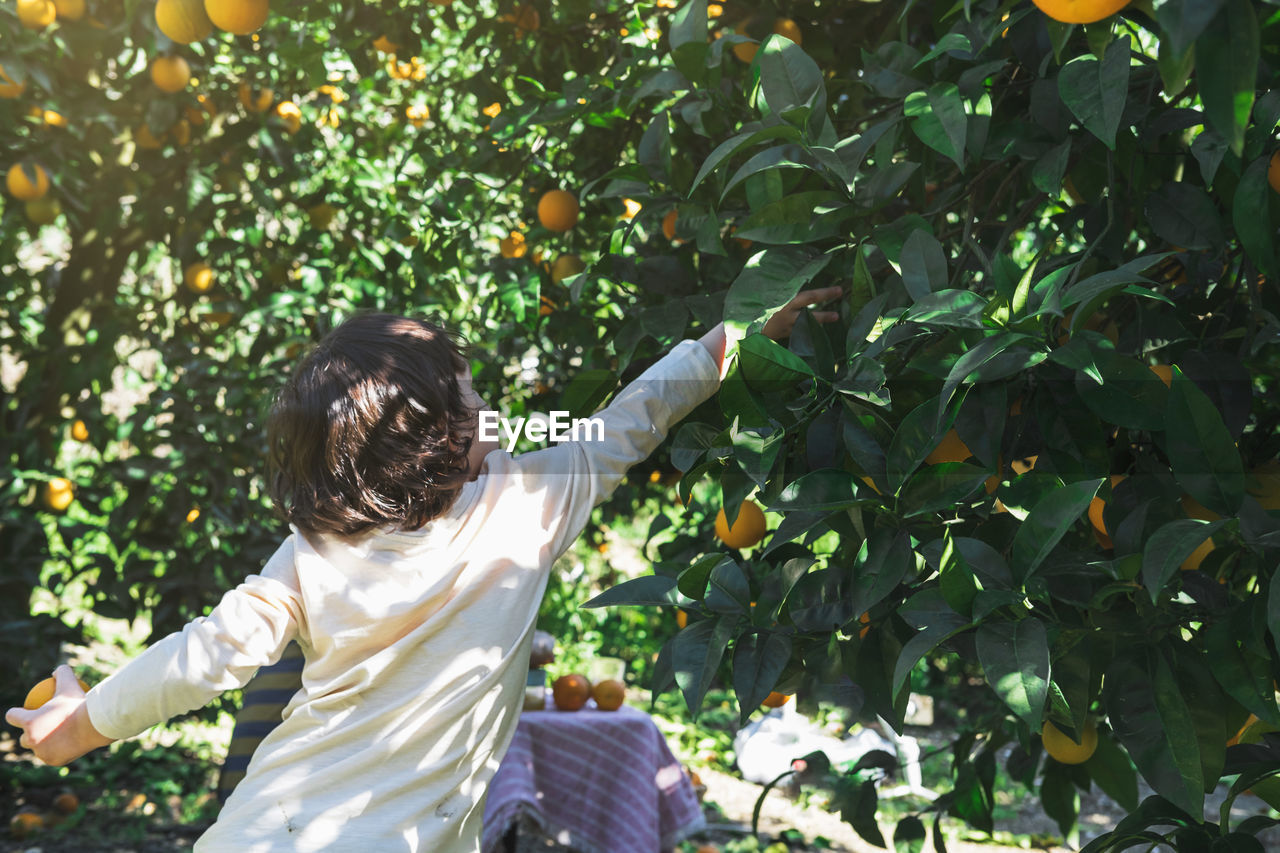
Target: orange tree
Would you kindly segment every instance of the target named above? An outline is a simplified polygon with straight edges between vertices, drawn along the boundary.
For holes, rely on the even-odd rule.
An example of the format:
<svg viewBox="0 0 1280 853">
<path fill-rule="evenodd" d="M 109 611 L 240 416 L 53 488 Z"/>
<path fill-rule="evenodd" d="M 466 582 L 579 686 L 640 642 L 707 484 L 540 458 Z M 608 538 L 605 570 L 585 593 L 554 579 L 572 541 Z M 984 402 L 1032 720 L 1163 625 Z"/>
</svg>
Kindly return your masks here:
<svg viewBox="0 0 1280 853">
<path fill-rule="evenodd" d="M 991 829 L 996 751 L 1013 742 L 1009 773 L 1038 791 L 1065 832 L 1074 822 L 1080 790 L 1096 784 L 1134 811 L 1109 844 L 1170 824 L 1185 850 L 1263 826 L 1203 822 L 1203 796 L 1225 777 L 1265 795 L 1278 755 L 1262 733 L 1227 751 L 1226 744 L 1249 716 L 1280 725 L 1273 689 L 1277 619 L 1277 280 L 1274 240 L 1275 6 L 1256 0 L 1177 3 L 1006 2 L 635 4 L 607 0 L 351 5 L 302 0 L 261 13 L 261 3 L 211 3 L 214 28 L 194 2 L 51 4 L 0 8 L 0 150 L 8 184 L 0 227 L 5 471 L 0 480 L 0 638 L 23 686 L 48 670 L 58 640 L 78 638 L 76 606 L 110 617 L 148 617 L 157 636 L 199 613 L 271 551 L 281 532 L 263 508 L 261 418 L 271 392 L 303 345 L 357 308 L 435 312 L 487 350 L 475 367 L 489 400 L 511 414 L 556 408 L 585 414 L 675 340 L 725 319 L 734 345 L 731 376 L 652 462 L 660 485 L 674 464 L 688 510 L 658 523 L 655 574 L 607 590 L 596 603 L 680 604 L 691 618 L 657 656 L 655 687 L 677 683 L 693 711 L 718 675 L 734 686 L 744 719 L 772 692 L 826 693 L 900 728 L 910 673 L 924 662 L 955 663 L 984 678 L 999 710 L 970 716 L 952 747 L 954 787 L 930 809 Z M 803 287 L 845 285 L 840 324 L 801 323 L 784 347 L 756 333 L 764 316 Z M 714 538 L 715 518 L 753 497 L 777 525 L 757 547 L 731 552 Z M 861 834 L 879 843 L 874 785 L 850 774 L 836 803 Z M 654 488 L 642 475 L 609 505 L 625 513 Z M 923 836 L 924 813 L 901 820 L 894 841 L 910 844 Z M 546 203 L 552 190 L 567 190 L 579 209 Z M 1158 795 L 1138 805 L 1138 774 Z"/>
</svg>

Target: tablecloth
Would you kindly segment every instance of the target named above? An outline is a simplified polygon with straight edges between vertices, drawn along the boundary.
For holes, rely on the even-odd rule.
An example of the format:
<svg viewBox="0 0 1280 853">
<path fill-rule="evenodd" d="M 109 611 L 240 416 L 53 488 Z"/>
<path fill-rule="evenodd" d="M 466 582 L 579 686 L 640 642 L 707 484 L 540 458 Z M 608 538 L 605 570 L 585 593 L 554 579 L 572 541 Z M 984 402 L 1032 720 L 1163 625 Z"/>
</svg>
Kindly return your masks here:
<svg viewBox="0 0 1280 853">
<path fill-rule="evenodd" d="M 503 833 L 522 816 L 532 820 L 546 836 L 583 853 L 655 853 L 671 849 L 689 835 L 705 828 L 705 820 L 688 777 L 648 714 L 625 705 L 612 713 L 588 708 L 572 712 L 553 710 L 523 712 L 509 750 L 488 788 L 481 850 L 491 853 L 501 850 Z"/>
</svg>

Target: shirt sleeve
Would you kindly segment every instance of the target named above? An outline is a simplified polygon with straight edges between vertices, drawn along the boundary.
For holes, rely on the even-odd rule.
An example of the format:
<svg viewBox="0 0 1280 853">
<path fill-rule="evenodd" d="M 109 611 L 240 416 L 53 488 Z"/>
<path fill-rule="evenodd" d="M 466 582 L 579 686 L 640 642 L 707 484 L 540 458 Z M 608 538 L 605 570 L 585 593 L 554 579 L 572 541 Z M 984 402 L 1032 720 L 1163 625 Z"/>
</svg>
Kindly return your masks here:
<svg viewBox="0 0 1280 853">
<path fill-rule="evenodd" d="M 99 733 L 117 740 L 132 737 L 156 724 L 202 706 L 226 690 L 244 686 L 260 667 L 278 661 L 290 640 L 298 634 L 303 617 L 291 535 L 271 557 L 260 574 L 250 575 L 244 582 L 225 594 L 220 603 L 206 616 L 192 620 L 183 629 L 159 641 L 89 691 L 85 704 L 90 720 Z"/>
<path fill-rule="evenodd" d="M 717 391 L 720 375 L 711 354 L 697 341 L 685 340 L 620 391 L 609 405 L 591 418 L 592 422 L 572 440 L 518 456 L 517 461 L 525 487 L 542 501 L 542 527 L 549 532 L 553 558 L 564 552 L 589 522 L 591 510 L 611 494 L 631 466 L 647 458 L 664 439 L 671 428 Z"/>
</svg>

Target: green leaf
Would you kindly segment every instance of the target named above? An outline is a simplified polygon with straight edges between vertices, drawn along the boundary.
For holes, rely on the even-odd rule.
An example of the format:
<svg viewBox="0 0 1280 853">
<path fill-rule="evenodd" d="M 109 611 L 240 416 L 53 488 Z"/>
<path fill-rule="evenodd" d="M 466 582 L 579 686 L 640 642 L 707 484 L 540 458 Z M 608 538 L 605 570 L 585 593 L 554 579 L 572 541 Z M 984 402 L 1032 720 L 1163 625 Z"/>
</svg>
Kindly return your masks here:
<svg viewBox="0 0 1280 853">
<path fill-rule="evenodd" d="M 966 53 L 973 51 L 972 45 L 968 37 L 960 33 L 951 32 L 940 38 L 933 49 L 914 64 L 913 69 L 918 68 L 922 65 L 932 61 L 944 53 L 955 51 Z"/>
<path fill-rule="evenodd" d="M 1197 63 L 1196 78 L 1208 123 L 1228 140 L 1231 151 L 1239 157 L 1243 154 L 1246 130 L 1253 107 L 1260 51 L 1259 25 L 1251 0 L 1229 0 L 1205 28 L 1195 43 Z"/>
<path fill-rule="evenodd" d="M 907 96 L 903 107 L 906 115 L 912 119 L 911 129 L 926 145 L 950 159 L 963 171 L 968 118 L 965 112 L 963 99 L 956 84 L 948 82 L 937 82 L 925 92 L 915 92 Z"/>
<path fill-rule="evenodd" d="M 978 628 L 975 642 L 978 658 L 986 674 L 987 680 L 1000 698 L 1033 731 L 1040 731 L 1049 686 L 1050 662 L 1047 634 L 1044 623 L 1029 616 L 1016 622 L 986 622 Z"/>
<path fill-rule="evenodd" d="M 898 614 L 921 629 L 903 646 L 894 668 L 891 683 L 891 695 L 897 697 L 905 685 L 911 671 L 920 660 L 946 639 L 971 626 L 970 622 L 952 610 L 942 597 L 940 592 L 935 589 L 916 593 Z"/>
<path fill-rule="evenodd" d="M 789 39 L 772 33 L 760 46 L 755 61 L 760 65 L 760 82 L 761 92 L 770 110 L 781 115 L 794 108 L 801 107 L 818 108 L 820 104 L 825 104 L 825 88 L 821 69 L 801 48 Z"/>
<path fill-rule="evenodd" d="M 1162 796 L 1187 813 L 1198 815 L 1203 813 L 1203 782 L 1198 742 L 1192 717 L 1168 663 L 1158 653 L 1127 655 L 1118 659 L 1108 668 L 1105 680 L 1104 697 L 1108 718 L 1118 738 L 1147 782 Z"/>
<path fill-rule="evenodd" d="M 683 75 L 694 83 L 703 83 L 707 77 L 707 57 L 710 49 L 707 40 L 708 21 L 707 12 L 707 0 L 691 0 L 684 4 L 673 14 L 669 34 L 669 41 L 674 63 Z"/>
<path fill-rule="evenodd" d="M 1268 174 L 1270 155 L 1265 155 L 1250 163 L 1237 186 L 1232 207 L 1232 221 L 1241 244 L 1248 256 L 1263 274 L 1270 279 L 1280 274 L 1280 264 L 1277 260 L 1271 212 L 1271 198 L 1274 192 L 1269 185 Z"/>
<path fill-rule="evenodd" d="M 1209 624 L 1204 632 L 1206 652 L 1213 662 L 1212 674 L 1226 693 L 1244 708 L 1270 724 L 1280 726 L 1280 712 L 1277 708 L 1270 670 L 1270 656 L 1261 641 L 1248 638 L 1237 638 L 1232 619 L 1222 618 Z"/>
<path fill-rule="evenodd" d="M 799 357 L 763 334 L 753 334 L 743 339 L 739 344 L 739 350 L 743 375 L 747 382 L 764 390 L 778 390 L 801 380 L 815 378 L 812 369 Z"/>
<path fill-rule="evenodd" d="M 721 143 L 716 147 L 702 164 L 689 189 L 689 195 L 699 186 L 706 177 L 722 165 L 728 158 L 745 149 L 764 141 L 780 139 L 795 143 L 802 141 L 800 131 L 792 125 L 779 122 L 737 134 Z"/>
<path fill-rule="evenodd" d="M 1144 208 L 1148 224 L 1157 235 L 1169 243 L 1189 250 L 1217 248 L 1224 244 L 1226 238 L 1217 208 L 1203 188 L 1186 183 L 1170 181 L 1148 196 Z"/>
<path fill-rule="evenodd" d="M 678 633 L 673 642 L 673 666 L 676 683 L 680 688 L 690 714 L 696 720 L 706 693 L 714 678 L 722 659 L 737 617 L 697 620 Z"/>
<path fill-rule="evenodd" d="M 793 193 L 759 207 L 742 221 L 736 233 L 737 237 L 770 244 L 809 244 L 817 240 L 835 236 L 841 232 L 843 223 L 858 212 L 854 206 L 843 201 L 839 194 L 830 190 L 814 190 L 806 192 Z M 764 172 L 765 175 L 778 176 L 780 172 Z"/>
<path fill-rule="evenodd" d="M 786 486 L 776 500 L 769 502 L 770 510 L 805 511 L 828 511 L 855 506 L 867 499 L 858 497 L 855 477 L 848 472 L 835 469 L 824 469 L 806 473 Z"/>
<path fill-rule="evenodd" d="M 967 290 L 945 289 L 919 297 L 905 315 L 904 319 L 923 324 L 963 328 L 984 328 L 983 313 L 989 301 L 982 295 Z M 904 274 L 908 265 L 904 264 Z"/>
<path fill-rule="evenodd" d="M 628 580 L 598 594 L 582 605 L 585 608 L 627 605 L 670 605 L 676 602 L 671 593 L 677 582 L 675 578 L 662 575 L 649 575 Z"/>
<path fill-rule="evenodd" d="M 713 569 L 720 563 L 727 560 L 732 561 L 731 557 L 718 553 L 705 555 L 690 566 L 680 572 L 677 585 L 681 594 L 688 598 L 696 600 L 702 600 L 706 594 L 707 584 Z"/>
<path fill-rule="evenodd" d="M 876 783 L 872 780 L 868 780 L 837 796 L 835 803 L 839 807 L 841 819 L 847 823 L 867 842 L 882 848 L 886 847 L 885 841 L 876 820 L 878 801 Z"/>
<path fill-rule="evenodd" d="M 1185 53 L 1191 48 L 1205 28 L 1224 4 L 1224 0 L 1202 0 L 1192 3 L 1165 1 L 1154 12 L 1162 31 L 1161 46 L 1167 42 L 1175 53 L 1180 55 Z"/>
<path fill-rule="evenodd" d="M 1032 184 L 1043 192 L 1055 195 L 1061 192 L 1068 163 L 1071 149 L 1071 140 L 1068 139 L 1046 151 L 1036 162 L 1032 170 Z"/>
<path fill-rule="evenodd" d="M 745 725 L 748 719 L 775 686 L 779 677 L 791 659 L 792 643 L 788 636 L 773 631 L 746 635 L 737 641 L 732 659 L 734 691 L 738 698 L 740 710 L 740 725 Z"/>
<path fill-rule="evenodd" d="M 1223 515 L 1234 516 L 1243 504 L 1245 482 L 1242 461 L 1233 439 L 1218 410 L 1204 393 L 1175 367 L 1167 404 L 1166 450 L 1177 482 L 1198 502 Z"/>
<path fill-rule="evenodd" d="M 896 853 L 918 853 L 922 850 L 926 835 L 924 824 L 917 815 L 907 815 L 899 820 L 893 834 L 892 841 Z"/>
<path fill-rule="evenodd" d="M 1106 49 L 1101 62 L 1091 56 L 1078 57 L 1065 65 L 1059 74 L 1059 94 L 1082 125 L 1111 149 L 1116 148 L 1116 138 L 1127 98 L 1130 72 L 1130 37 L 1126 35 L 1112 42 Z"/>
<path fill-rule="evenodd" d="M 1045 813 L 1056 822 L 1064 838 L 1069 836 L 1078 816 L 1080 804 L 1079 794 L 1071 778 L 1072 769 L 1067 766 L 1053 761 L 1046 763 L 1041 788 L 1041 800 Z"/>
<path fill-rule="evenodd" d="M 1013 540 L 1011 565 L 1021 573 L 1020 583 L 1025 584 L 1049 555 L 1069 529 L 1081 518 L 1104 481 L 1100 479 L 1081 481 L 1053 491 L 1037 502 L 1025 520 L 1019 526 Z"/>
<path fill-rule="evenodd" d="M 1093 782 L 1126 810 L 1132 812 L 1138 807 L 1138 792 L 1137 771 L 1129 757 L 1106 731 L 1099 731 L 1099 736 L 1097 749 L 1084 766 Z"/>
<path fill-rule="evenodd" d="M 571 417 L 585 417 L 594 413 L 603 402 L 617 386 L 618 382 L 617 376 L 611 371 L 604 369 L 586 369 L 575 374 L 561 396 L 560 403 L 569 412 Z"/>
<path fill-rule="evenodd" d="M 913 300 L 922 300 L 932 292 L 946 289 L 948 282 L 947 263 L 941 244 L 929 233 L 922 229 L 913 231 L 907 238 L 902 247 L 901 270 L 904 285 Z"/>
<path fill-rule="evenodd" d="M 985 468 L 965 463 L 942 463 L 928 466 L 912 475 L 901 489 L 899 506 L 904 517 L 913 517 L 952 509 L 959 503 L 979 490 L 990 474 Z"/>
<path fill-rule="evenodd" d="M 762 322 L 787 303 L 831 262 L 834 256 L 829 254 L 815 257 L 802 250 L 786 248 L 770 248 L 751 257 L 731 286 L 725 300 L 724 319 L 731 343 L 742 338 L 748 327 L 757 322 Z"/>
<path fill-rule="evenodd" d="M 1163 525 L 1149 538 L 1143 551 L 1142 578 L 1153 602 L 1157 601 L 1160 594 L 1168 583 L 1178 572 L 1182 563 L 1210 536 L 1226 522 L 1220 520 L 1208 523 L 1194 519 L 1178 519 Z"/>
</svg>

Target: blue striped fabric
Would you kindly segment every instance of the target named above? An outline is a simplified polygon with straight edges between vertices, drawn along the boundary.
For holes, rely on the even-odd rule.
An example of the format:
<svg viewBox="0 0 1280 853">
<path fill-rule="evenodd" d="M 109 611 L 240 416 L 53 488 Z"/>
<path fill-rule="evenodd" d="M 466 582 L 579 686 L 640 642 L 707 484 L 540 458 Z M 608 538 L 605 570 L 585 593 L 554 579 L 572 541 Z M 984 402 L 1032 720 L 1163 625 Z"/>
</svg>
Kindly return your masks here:
<svg viewBox="0 0 1280 853">
<path fill-rule="evenodd" d="M 300 647 L 291 642 L 278 663 L 261 669 L 244 687 L 242 708 L 237 714 L 227 756 L 220 770 L 217 791 L 219 802 L 224 802 L 244 775 L 253 753 L 262 739 L 280 723 L 282 711 L 301 686 L 301 676 L 304 660 Z"/>
</svg>

